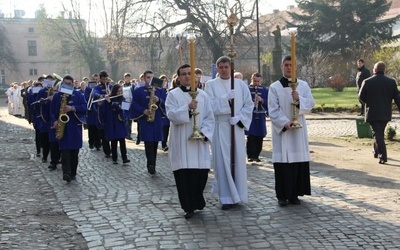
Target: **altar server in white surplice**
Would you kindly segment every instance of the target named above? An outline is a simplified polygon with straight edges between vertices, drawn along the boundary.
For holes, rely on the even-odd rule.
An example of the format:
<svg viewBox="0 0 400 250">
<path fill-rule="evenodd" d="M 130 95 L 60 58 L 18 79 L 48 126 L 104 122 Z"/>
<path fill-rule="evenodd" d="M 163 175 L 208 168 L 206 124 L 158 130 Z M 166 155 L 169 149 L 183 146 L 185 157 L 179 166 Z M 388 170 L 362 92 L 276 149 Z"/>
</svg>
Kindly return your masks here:
<svg viewBox="0 0 400 250">
<path fill-rule="evenodd" d="M 254 104 L 248 87 L 241 79 L 234 79 L 234 90 L 231 90 L 231 63 L 230 58 L 226 56 L 221 56 L 216 63 L 219 77 L 215 79 L 208 81 L 205 88 L 210 97 L 216 122 L 212 147 L 213 163 L 213 167 L 216 176 L 213 188 L 213 192 L 218 194 L 220 202 L 223 210 L 230 209 L 234 204 L 241 203 L 246 203 L 248 200 L 247 181 L 246 158 L 246 144 L 244 131 L 249 129 L 252 118 Z M 235 167 L 233 180 L 231 169 L 231 125 L 234 125 L 234 129 L 235 139 L 234 143 L 235 147 L 234 157 Z M 234 99 L 234 107 L 235 115 L 231 118 L 231 100 Z"/>
<path fill-rule="evenodd" d="M 311 195 L 310 174 L 309 166 L 310 156 L 306 121 L 305 115 L 311 111 L 315 104 L 310 88 L 307 82 L 297 79 L 298 86 L 295 91 L 291 89 L 289 78 L 291 78 L 292 65 L 291 56 L 285 56 L 282 60 L 281 68 L 283 75 L 281 79 L 271 84 L 268 93 L 268 109 L 271 122 L 272 143 L 273 149 L 272 159 L 274 167 L 276 198 L 277 196 L 279 206 L 285 206 L 289 204 L 299 205 L 300 203 L 298 196 Z M 292 121 L 293 117 L 293 107 L 292 102 L 298 101 L 295 106 L 298 123 L 303 127 L 296 129 Z"/>
<path fill-rule="evenodd" d="M 181 83 L 180 87 L 177 87 L 169 92 L 165 103 L 167 116 L 171 123 L 170 128 L 169 153 L 169 158 L 170 166 L 174 174 L 176 184 L 180 203 L 182 208 L 185 212 L 185 219 L 192 217 L 194 210 L 202 210 L 205 206 L 205 200 L 203 196 L 203 192 L 208 178 L 208 173 L 211 166 L 210 144 L 213 135 L 215 122 L 209 98 L 205 92 L 198 88 L 197 100 L 193 100 L 189 94 L 190 88 L 190 65 L 184 63 L 176 72 Z M 199 113 L 196 118 L 200 133 L 204 135 L 204 139 L 190 140 L 189 139 L 193 132 L 193 127 L 194 117 L 192 113 L 194 109 Z"/>
</svg>

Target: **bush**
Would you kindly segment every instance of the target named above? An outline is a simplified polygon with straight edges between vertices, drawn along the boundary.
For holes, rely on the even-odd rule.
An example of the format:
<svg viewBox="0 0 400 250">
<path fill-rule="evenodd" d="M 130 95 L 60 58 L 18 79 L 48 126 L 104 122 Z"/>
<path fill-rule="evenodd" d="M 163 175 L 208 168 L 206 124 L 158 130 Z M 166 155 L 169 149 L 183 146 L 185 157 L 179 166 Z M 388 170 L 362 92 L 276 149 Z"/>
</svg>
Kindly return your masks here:
<svg viewBox="0 0 400 250">
<path fill-rule="evenodd" d="M 396 132 L 397 126 L 392 127 L 388 122 L 385 133 L 386 134 L 386 138 L 389 140 L 393 140 L 397 133 Z"/>
<path fill-rule="evenodd" d="M 332 88 L 335 92 L 342 92 L 347 85 L 347 80 L 344 78 L 340 76 L 333 76 L 328 79 L 328 87 Z"/>
</svg>

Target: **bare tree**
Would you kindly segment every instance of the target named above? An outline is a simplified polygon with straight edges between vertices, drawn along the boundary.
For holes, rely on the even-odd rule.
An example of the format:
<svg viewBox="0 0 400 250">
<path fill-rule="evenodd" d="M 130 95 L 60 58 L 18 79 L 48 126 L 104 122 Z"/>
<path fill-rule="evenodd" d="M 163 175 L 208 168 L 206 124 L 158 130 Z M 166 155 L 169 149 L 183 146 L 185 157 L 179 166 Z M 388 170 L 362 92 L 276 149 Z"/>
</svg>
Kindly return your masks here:
<svg viewBox="0 0 400 250">
<path fill-rule="evenodd" d="M 71 0 L 71 4 L 72 8 L 63 7 L 64 11 L 60 13 L 59 18 L 49 18 L 44 8 L 40 9 L 40 14 L 38 18 L 38 22 L 45 39 L 48 55 L 58 60 L 58 62 L 62 62 L 79 67 L 83 66 L 89 68 L 91 74 L 104 69 L 104 60 L 101 55 L 99 47 L 100 45 L 93 33 L 89 32 L 86 28 L 86 23 L 81 16 L 80 7 L 75 0 Z M 65 15 L 69 15 L 66 18 Z"/>
<path fill-rule="evenodd" d="M 235 30 L 236 37 L 243 42 L 246 38 L 243 34 L 246 30 L 246 25 L 249 21 L 254 19 L 255 1 L 247 0 L 239 0 L 229 1 L 233 4 L 230 7 L 227 2 L 214 0 L 202 1 L 180 0 L 165 0 L 156 2 L 161 2 L 161 10 L 153 11 L 155 1 L 143 1 L 138 2 L 135 9 L 136 17 L 132 17 L 131 27 L 140 27 L 144 34 L 156 34 L 159 38 L 166 30 L 170 33 L 178 32 L 195 33 L 201 36 L 201 41 L 203 41 L 212 56 L 211 60 L 215 62 L 217 58 L 223 55 L 228 45 L 229 40 L 227 26 L 225 22 L 232 9 L 238 17 L 240 21 Z M 170 13 L 173 15 L 165 15 L 165 13 Z"/>
<path fill-rule="evenodd" d="M 299 62 L 298 68 L 301 69 L 299 73 L 299 77 L 305 80 L 309 83 L 310 87 L 325 87 L 329 78 L 330 77 L 335 74 L 332 71 L 334 64 L 331 59 L 330 55 L 321 51 L 322 50 L 316 50 L 315 52 L 311 52 L 305 57 L 303 62 Z"/>
<path fill-rule="evenodd" d="M 5 28 L 1 25 L 0 26 L 0 66 L 2 66 L 12 71 L 18 71 L 17 61 L 14 56 L 14 54 L 12 50 L 11 45 L 7 37 L 7 32 Z"/>
</svg>

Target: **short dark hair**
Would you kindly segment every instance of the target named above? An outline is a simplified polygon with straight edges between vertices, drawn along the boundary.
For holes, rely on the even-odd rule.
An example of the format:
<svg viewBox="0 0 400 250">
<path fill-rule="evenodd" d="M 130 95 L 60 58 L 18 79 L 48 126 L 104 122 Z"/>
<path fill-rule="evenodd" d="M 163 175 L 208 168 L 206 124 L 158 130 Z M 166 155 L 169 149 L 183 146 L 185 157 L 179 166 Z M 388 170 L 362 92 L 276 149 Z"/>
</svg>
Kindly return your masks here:
<svg viewBox="0 0 400 250">
<path fill-rule="evenodd" d="M 177 75 L 180 76 L 180 69 L 186 68 L 190 68 L 190 65 L 188 64 L 184 64 L 180 66 L 177 70 Z"/>
<path fill-rule="evenodd" d="M 222 62 L 223 63 L 227 62 L 231 63 L 231 59 L 227 56 L 222 56 L 218 58 L 216 62 L 217 67 L 219 64 L 220 63 Z"/>
<path fill-rule="evenodd" d="M 255 77 L 262 77 L 260 73 L 257 72 L 252 74 L 252 78 Z"/>
<path fill-rule="evenodd" d="M 109 76 L 107 72 L 104 70 L 99 73 L 100 78 L 104 78 Z"/>
<path fill-rule="evenodd" d="M 43 76 L 39 76 L 41 77 L 38 77 L 37 81 L 41 81 L 40 82 L 44 80 L 46 78 Z"/>
<path fill-rule="evenodd" d="M 54 76 L 49 74 L 50 75 L 47 75 L 45 79 L 49 79 L 54 80 Z"/>
<path fill-rule="evenodd" d="M 195 74 L 201 74 L 202 76 L 203 73 L 201 69 L 199 68 L 195 68 Z"/>
<path fill-rule="evenodd" d="M 357 60 L 357 62 L 360 62 L 364 64 L 364 60 L 360 58 L 360 59 Z"/>
<path fill-rule="evenodd" d="M 100 75 L 98 73 L 94 73 L 93 75 L 92 73 L 92 80 L 95 76 L 96 77 Z"/>
<path fill-rule="evenodd" d="M 291 61 L 291 55 L 287 55 L 282 58 L 282 63 L 285 61 Z"/>
<path fill-rule="evenodd" d="M 154 74 L 153 71 L 149 70 L 146 70 L 143 74 L 144 78 L 147 74 Z"/>
<path fill-rule="evenodd" d="M 70 81 L 74 82 L 74 80 L 70 75 L 66 75 L 65 77 L 64 75 L 63 81 L 66 80 L 72 80 Z"/>
</svg>

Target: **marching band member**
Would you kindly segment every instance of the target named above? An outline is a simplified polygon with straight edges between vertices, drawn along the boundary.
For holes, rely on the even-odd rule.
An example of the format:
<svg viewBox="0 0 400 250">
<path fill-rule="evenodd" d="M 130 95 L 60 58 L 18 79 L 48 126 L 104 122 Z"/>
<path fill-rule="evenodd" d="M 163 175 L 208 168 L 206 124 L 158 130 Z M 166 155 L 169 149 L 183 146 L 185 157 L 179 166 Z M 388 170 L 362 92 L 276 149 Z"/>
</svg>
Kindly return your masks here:
<svg viewBox="0 0 400 250">
<path fill-rule="evenodd" d="M 130 115 L 131 119 L 137 120 L 138 124 L 140 128 L 139 132 L 140 140 L 144 141 L 148 172 L 153 175 L 156 173 L 156 162 L 158 142 L 163 140 L 162 122 L 160 105 L 164 104 L 164 102 L 161 98 L 161 88 L 156 88 L 155 86 L 151 86 L 151 81 L 154 75 L 152 71 L 148 70 L 144 72 L 144 86 L 136 88 L 133 93 L 130 111 Z"/>
<path fill-rule="evenodd" d="M 39 91 L 36 98 L 36 101 L 39 102 L 38 104 L 38 128 L 42 134 L 40 135 L 41 141 L 41 146 L 43 151 L 42 160 L 43 164 L 47 162 L 47 158 L 50 151 L 49 131 L 51 126 L 50 119 L 50 108 L 51 100 L 53 93 L 53 86 L 49 85 Z M 52 75 L 47 75 L 45 80 L 52 81 L 55 79 Z"/>
<path fill-rule="evenodd" d="M 127 132 L 125 124 L 127 117 L 125 110 L 122 109 L 122 102 L 124 101 L 123 92 L 123 88 L 120 84 L 115 84 L 112 89 L 110 96 L 107 96 L 104 102 L 105 112 L 105 128 L 104 128 L 106 140 L 111 141 L 111 149 L 113 164 L 118 164 L 117 160 L 118 158 L 117 147 L 118 141 L 119 143 L 121 156 L 124 164 L 131 162 L 127 159 L 127 152 L 125 139 L 127 136 Z"/>
<path fill-rule="evenodd" d="M 61 153 L 59 146 L 58 140 L 56 138 L 56 130 L 50 128 L 48 133 L 50 148 L 50 164 L 48 167 L 50 171 L 56 170 L 58 162 L 59 163 L 60 163 Z M 58 82 L 54 87 L 53 90 L 54 95 L 55 93 L 57 93 L 58 92 L 59 84 Z M 50 102 L 53 100 L 53 96 L 49 96 Z M 51 102 L 50 104 L 50 108 L 51 106 Z"/>
<path fill-rule="evenodd" d="M 131 82 L 131 74 L 129 73 L 125 73 L 124 76 L 123 91 L 123 95 L 125 99 L 126 102 L 131 103 L 132 97 L 132 90 L 134 87 Z M 127 120 L 126 118 L 126 123 L 127 135 L 126 139 L 131 140 L 132 140 L 131 133 L 132 135 L 132 120 L 128 118 Z M 129 117 L 129 114 L 128 115 Z"/>
<path fill-rule="evenodd" d="M 77 90 L 73 90 L 73 78 L 67 75 L 63 79 L 59 92 L 54 95 L 51 107 L 51 119 L 52 126 L 56 131 L 56 137 L 58 140 L 62 156 L 62 160 L 63 180 L 69 183 L 76 178 L 78 162 L 79 149 L 82 148 L 83 142 L 82 134 L 83 132 L 83 123 L 85 123 L 85 117 L 87 106 L 84 96 Z M 68 94 L 62 89 L 69 87 L 72 94 Z M 68 121 L 65 123 L 66 117 L 68 117 Z"/>
<path fill-rule="evenodd" d="M 32 88 L 28 91 L 29 93 L 27 99 L 27 103 L 29 111 L 28 110 L 29 116 L 29 123 L 32 123 L 35 131 L 35 139 L 36 153 L 36 157 L 40 157 L 41 153 L 40 132 L 38 125 L 38 120 L 40 119 L 37 115 L 39 109 L 38 105 L 32 105 L 36 100 L 37 95 L 40 90 L 42 87 L 42 82 L 40 81 L 35 81 Z"/>
<path fill-rule="evenodd" d="M 101 146 L 101 140 L 99 130 L 97 126 L 96 127 L 97 113 L 97 105 L 91 105 L 90 109 L 87 110 L 86 121 L 87 119 L 88 141 L 90 150 L 91 149 L 96 148 L 97 151 L 99 151 Z M 92 75 L 92 82 L 94 83 L 89 83 L 86 89 L 85 90 L 85 98 L 88 103 L 93 96 L 94 89 L 100 81 L 100 79 L 99 74 L 96 73 Z"/>
<path fill-rule="evenodd" d="M 105 133 L 104 129 L 105 123 L 105 112 L 104 107 L 100 101 L 97 105 L 96 109 L 97 113 L 96 125 L 99 130 L 100 137 L 102 142 L 102 147 L 106 158 L 110 158 L 111 157 L 111 153 L 110 142 L 105 139 Z M 100 80 L 100 84 L 95 87 L 93 91 L 93 99 L 96 100 L 103 98 L 109 95 L 111 91 L 112 87 L 112 84 L 110 84 L 110 79 L 107 72 L 102 70 L 99 74 Z"/>
<path fill-rule="evenodd" d="M 168 151 L 168 147 L 167 144 L 170 126 L 170 122 L 164 109 L 162 109 L 162 114 L 163 132 L 162 149 L 165 153 L 166 152 Z M 168 93 L 168 78 L 164 75 L 163 75 L 159 77 L 163 80 L 162 93 L 162 99 L 165 100 L 166 100 Z"/>
<path fill-rule="evenodd" d="M 247 150 L 247 157 L 249 162 L 255 161 L 256 162 L 260 162 L 259 156 L 262 150 L 263 140 L 267 133 L 266 124 L 266 120 L 268 100 L 268 89 L 261 85 L 261 73 L 254 73 L 251 78 L 251 82 L 249 86 L 250 92 L 254 101 L 254 108 L 252 117 L 252 121 L 249 129 L 245 131 L 247 138 L 246 148 Z"/>
</svg>

